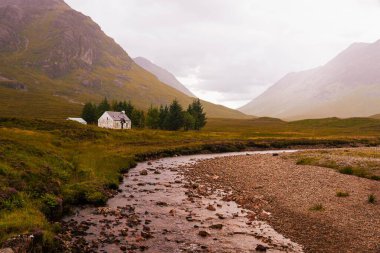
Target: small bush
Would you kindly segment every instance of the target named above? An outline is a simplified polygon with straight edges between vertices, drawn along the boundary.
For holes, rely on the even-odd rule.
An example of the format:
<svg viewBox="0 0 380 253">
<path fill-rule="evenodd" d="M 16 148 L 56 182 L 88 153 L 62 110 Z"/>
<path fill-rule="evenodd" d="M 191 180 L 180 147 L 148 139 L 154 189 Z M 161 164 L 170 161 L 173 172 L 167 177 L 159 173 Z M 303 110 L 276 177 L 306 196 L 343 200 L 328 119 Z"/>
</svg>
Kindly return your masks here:
<svg viewBox="0 0 380 253">
<path fill-rule="evenodd" d="M 107 198 L 103 193 L 98 191 L 99 192 L 91 192 L 87 194 L 86 195 L 86 199 L 88 203 L 93 204 L 97 206 L 101 206 L 106 204 L 107 200 Z"/>
<path fill-rule="evenodd" d="M 338 171 L 342 174 L 351 175 L 353 175 L 353 169 L 350 167 L 346 167 L 341 169 Z"/>
<path fill-rule="evenodd" d="M 3 209 L 10 211 L 21 208 L 24 206 L 24 200 L 17 190 L 13 188 L 8 188 L 8 189 L 1 191 L 0 189 L 0 210 Z"/>
<path fill-rule="evenodd" d="M 316 159 L 311 157 L 303 157 L 305 158 L 301 158 L 297 160 L 296 164 L 299 165 L 313 165 L 316 161 Z"/>
<path fill-rule="evenodd" d="M 323 211 L 324 209 L 323 205 L 320 203 L 314 205 L 308 210 L 313 211 Z"/>
<path fill-rule="evenodd" d="M 123 167 L 119 169 L 119 173 L 125 174 L 129 172 L 130 169 L 125 167 Z"/>
<path fill-rule="evenodd" d="M 107 184 L 107 188 L 113 190 L 118 190 L 119 188 L 119 184 L 115 182 L 111 182 Z"/>
<path fill-rule="evenodd" d="M 0 164 L 0 176 L 6 176 L 8 172 L 8 171 L 4 166 L 3 168 Z"/>
<path fill-rule="evenodd" d="M 62 199 L 52 194 L 51 194 L 48 193 L 43 196 L 42 196 L 41 200 L 43 205 L 41 209 L 41 210 L 46 216 L 48 218 L 51 220 L 56 220 L 60 218 L 61 218 L 63 211 L 63 204 Z"/>
<path fill-rule="evenodd" d="M 371 195 L 368 195 L 368 203 L 373 204 L 376 202 L 376 198 L 373 194 L 369 194 Z"/>
<path fill-rule="evenodd" d="M 348 197 L 349 195 L 349 193 L 347 192 L 342 192 L 338 191 L 336 194 L 337 197 Z"/>
</svg>

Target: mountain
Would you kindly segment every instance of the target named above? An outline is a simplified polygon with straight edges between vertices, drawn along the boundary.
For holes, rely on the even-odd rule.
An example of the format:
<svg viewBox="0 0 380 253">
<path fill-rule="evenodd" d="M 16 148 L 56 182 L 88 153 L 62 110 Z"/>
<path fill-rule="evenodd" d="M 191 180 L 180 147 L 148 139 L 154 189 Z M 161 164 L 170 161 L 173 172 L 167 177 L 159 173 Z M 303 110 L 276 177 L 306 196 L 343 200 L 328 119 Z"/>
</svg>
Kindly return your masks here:
<svg viewBox="0 0 380 253">
<path fill-rule="evenodd" d="M 380 114 L 378 114 L 370 116 L 370 118 L 379 119 L 380 119 Z"/>
<path fill-rule="evenodd" d="M 148 71 L 154 75 L 162 82 L 174 88 L 191 97 L 197 97 L 190 91 L 180 82 L 177 79 L 173 74 L 161 67 L 153 63 L 147 59 L 142 57 L 137 57 L 133 59 L 138 65 Z"/>
<path fill-rule="evenodd" d="M 61 119 L 65 117 L 79 115 L 83 104 L 88 101 L 98 102 L 105 97 L 111 100 L 131 100 L 134 104 L 142 109 L 146 109 L 151 105 L 169 104 L 175 97 L 184 107 L 192 102 L 193 98 L 159 81 L 155 76 L 136 64 L 123 49 L 111 38 L 106 35 L 97 24 L 88 17 L 72 9 L 62 0 L 0 0 L 0 116 L 36 117 L 43 118 Z M 203 101 L 205 109 L 209 117 L 234 118 L 243 118 L 248 117 L 241 112 Z"/>
<path fill-rule="evenodd" d="M 267 116 L 285 119 L 319 118 L 332 117 L 340 117 L 344 118 L 349 117 L 369 116 L 380 112 L 380 41 L 373 43 L 355 43 L 341 53 L 329 62 L 323 66 L 313 69 L 296 73 L 290 73 L 276 83 L 260 96 L 238 110 L 245 113 L 260 116 Z"/>
</svg>

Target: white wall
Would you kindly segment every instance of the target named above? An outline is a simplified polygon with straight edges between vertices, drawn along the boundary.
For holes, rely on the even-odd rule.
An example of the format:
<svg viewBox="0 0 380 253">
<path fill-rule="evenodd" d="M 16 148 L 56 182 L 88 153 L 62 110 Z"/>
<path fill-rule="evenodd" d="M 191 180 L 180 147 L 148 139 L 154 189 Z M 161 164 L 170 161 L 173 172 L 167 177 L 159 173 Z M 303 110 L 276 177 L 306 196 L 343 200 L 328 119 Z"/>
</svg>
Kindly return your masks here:
<svg viewBox="0 0 380 253">
<path fill-rule="evenodd" d="M 98 126 L 102 128 L 117 129 L 121 129 L 121 122 L 119 121 L 115 121 L 106 113 L 104 113 L 98 120 Z M 125 125 L 124 123 L 124 129 L 131 129 L 131 121 L 127 121 Z"/>
</svg>

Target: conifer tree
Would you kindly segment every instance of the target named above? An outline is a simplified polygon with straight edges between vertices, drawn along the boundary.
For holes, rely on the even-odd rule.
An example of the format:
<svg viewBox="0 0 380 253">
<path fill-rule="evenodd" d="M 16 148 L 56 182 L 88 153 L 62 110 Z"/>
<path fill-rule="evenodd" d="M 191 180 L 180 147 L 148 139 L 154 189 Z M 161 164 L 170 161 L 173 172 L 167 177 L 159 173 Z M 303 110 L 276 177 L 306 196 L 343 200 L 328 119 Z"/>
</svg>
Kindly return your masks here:
<svg viewBox="0 0 380 253">
<path fill-rule="evenodd" d="M 81 116 L 88 124 L 92 124 L 97 122 L 97 110 L 96 105 L 95 105 L 91 103 L 86 103 L 83 108 L 82 110 L 82 114 Z"/>
<path fill-rule="evenodd" d="M 146 125 L 148 128 L 155 129 L 159 129 L 160 127 L 160 113 L 158 108 L 154 107 L 153 108 L 152 104 L 148 111 L 146 117 Z"/>
<path fill-rule="evenodd" d="M 144 111 L 142 111 L 134 109 L 130 115 L 130 118 L 132 122 L 132 127 L 135 128 L 144 128 L 145 124 L 145 118 Z"/>
<path fill-rule="evenodd" d="M 98 119 L 105 111 L 109 111 L 111 108 L 111 107 L 107 99 L 108 98 L 104 98 L 102 102 L 98 105 L 97 109 L 98 113 Z"/>
<path fill-rule="evenodd" d="M 183 111 L 183 116 L 184 122 L 183 126 L 185 131 L 192 130 L 194 129 L 195 121 L 194 117 L 188 112 L 186 110 L 184 113 Z"/>
<path fill-rule="evenodd" d="M 167 118 L 167 129 L 170 130 L 176 131 L 182 128 L 184 123 L 183 114 L 183 109 L 176 99 L 172 102 L 172 103 L 169 108 L 169 112 Z"/>
<path fill-rule="evenodd" d="M 168 129 L 168 121 L 169 109 L 166 105 L 164 106 L 161 105 L 159 111 L 159 128 L 164 130 L 167 129 Z"/>
<path fill-rule="evenodd" d="M 194 124 L 194 128 L 195 130 L 199 130 L 205 126 L 207 122 L 206 114 L 204 113 L 202 104 L 201 103 L 199 99 L 195 99 L 189 107 L 188 106 L 187 112 L 189 112 L 193 117 L 195 121 Z"/>
</svg>

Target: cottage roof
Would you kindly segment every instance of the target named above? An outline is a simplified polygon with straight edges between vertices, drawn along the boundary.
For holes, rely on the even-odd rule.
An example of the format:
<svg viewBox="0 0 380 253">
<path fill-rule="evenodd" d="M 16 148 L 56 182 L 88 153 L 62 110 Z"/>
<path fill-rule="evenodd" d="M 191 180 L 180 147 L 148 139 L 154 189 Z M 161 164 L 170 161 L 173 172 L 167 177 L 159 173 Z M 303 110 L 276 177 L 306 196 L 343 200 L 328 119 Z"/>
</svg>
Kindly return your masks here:
<svg viewBox="0 0 380 253">
<path fill-rule="evenodd" d="M 123 112 L 106 111 L 107 114 L 115 121 L 121 121 L 119 120 L 124 119 L 126 121 L 130 121 L 130 120 L 127 115 Z"/>
</svg>

